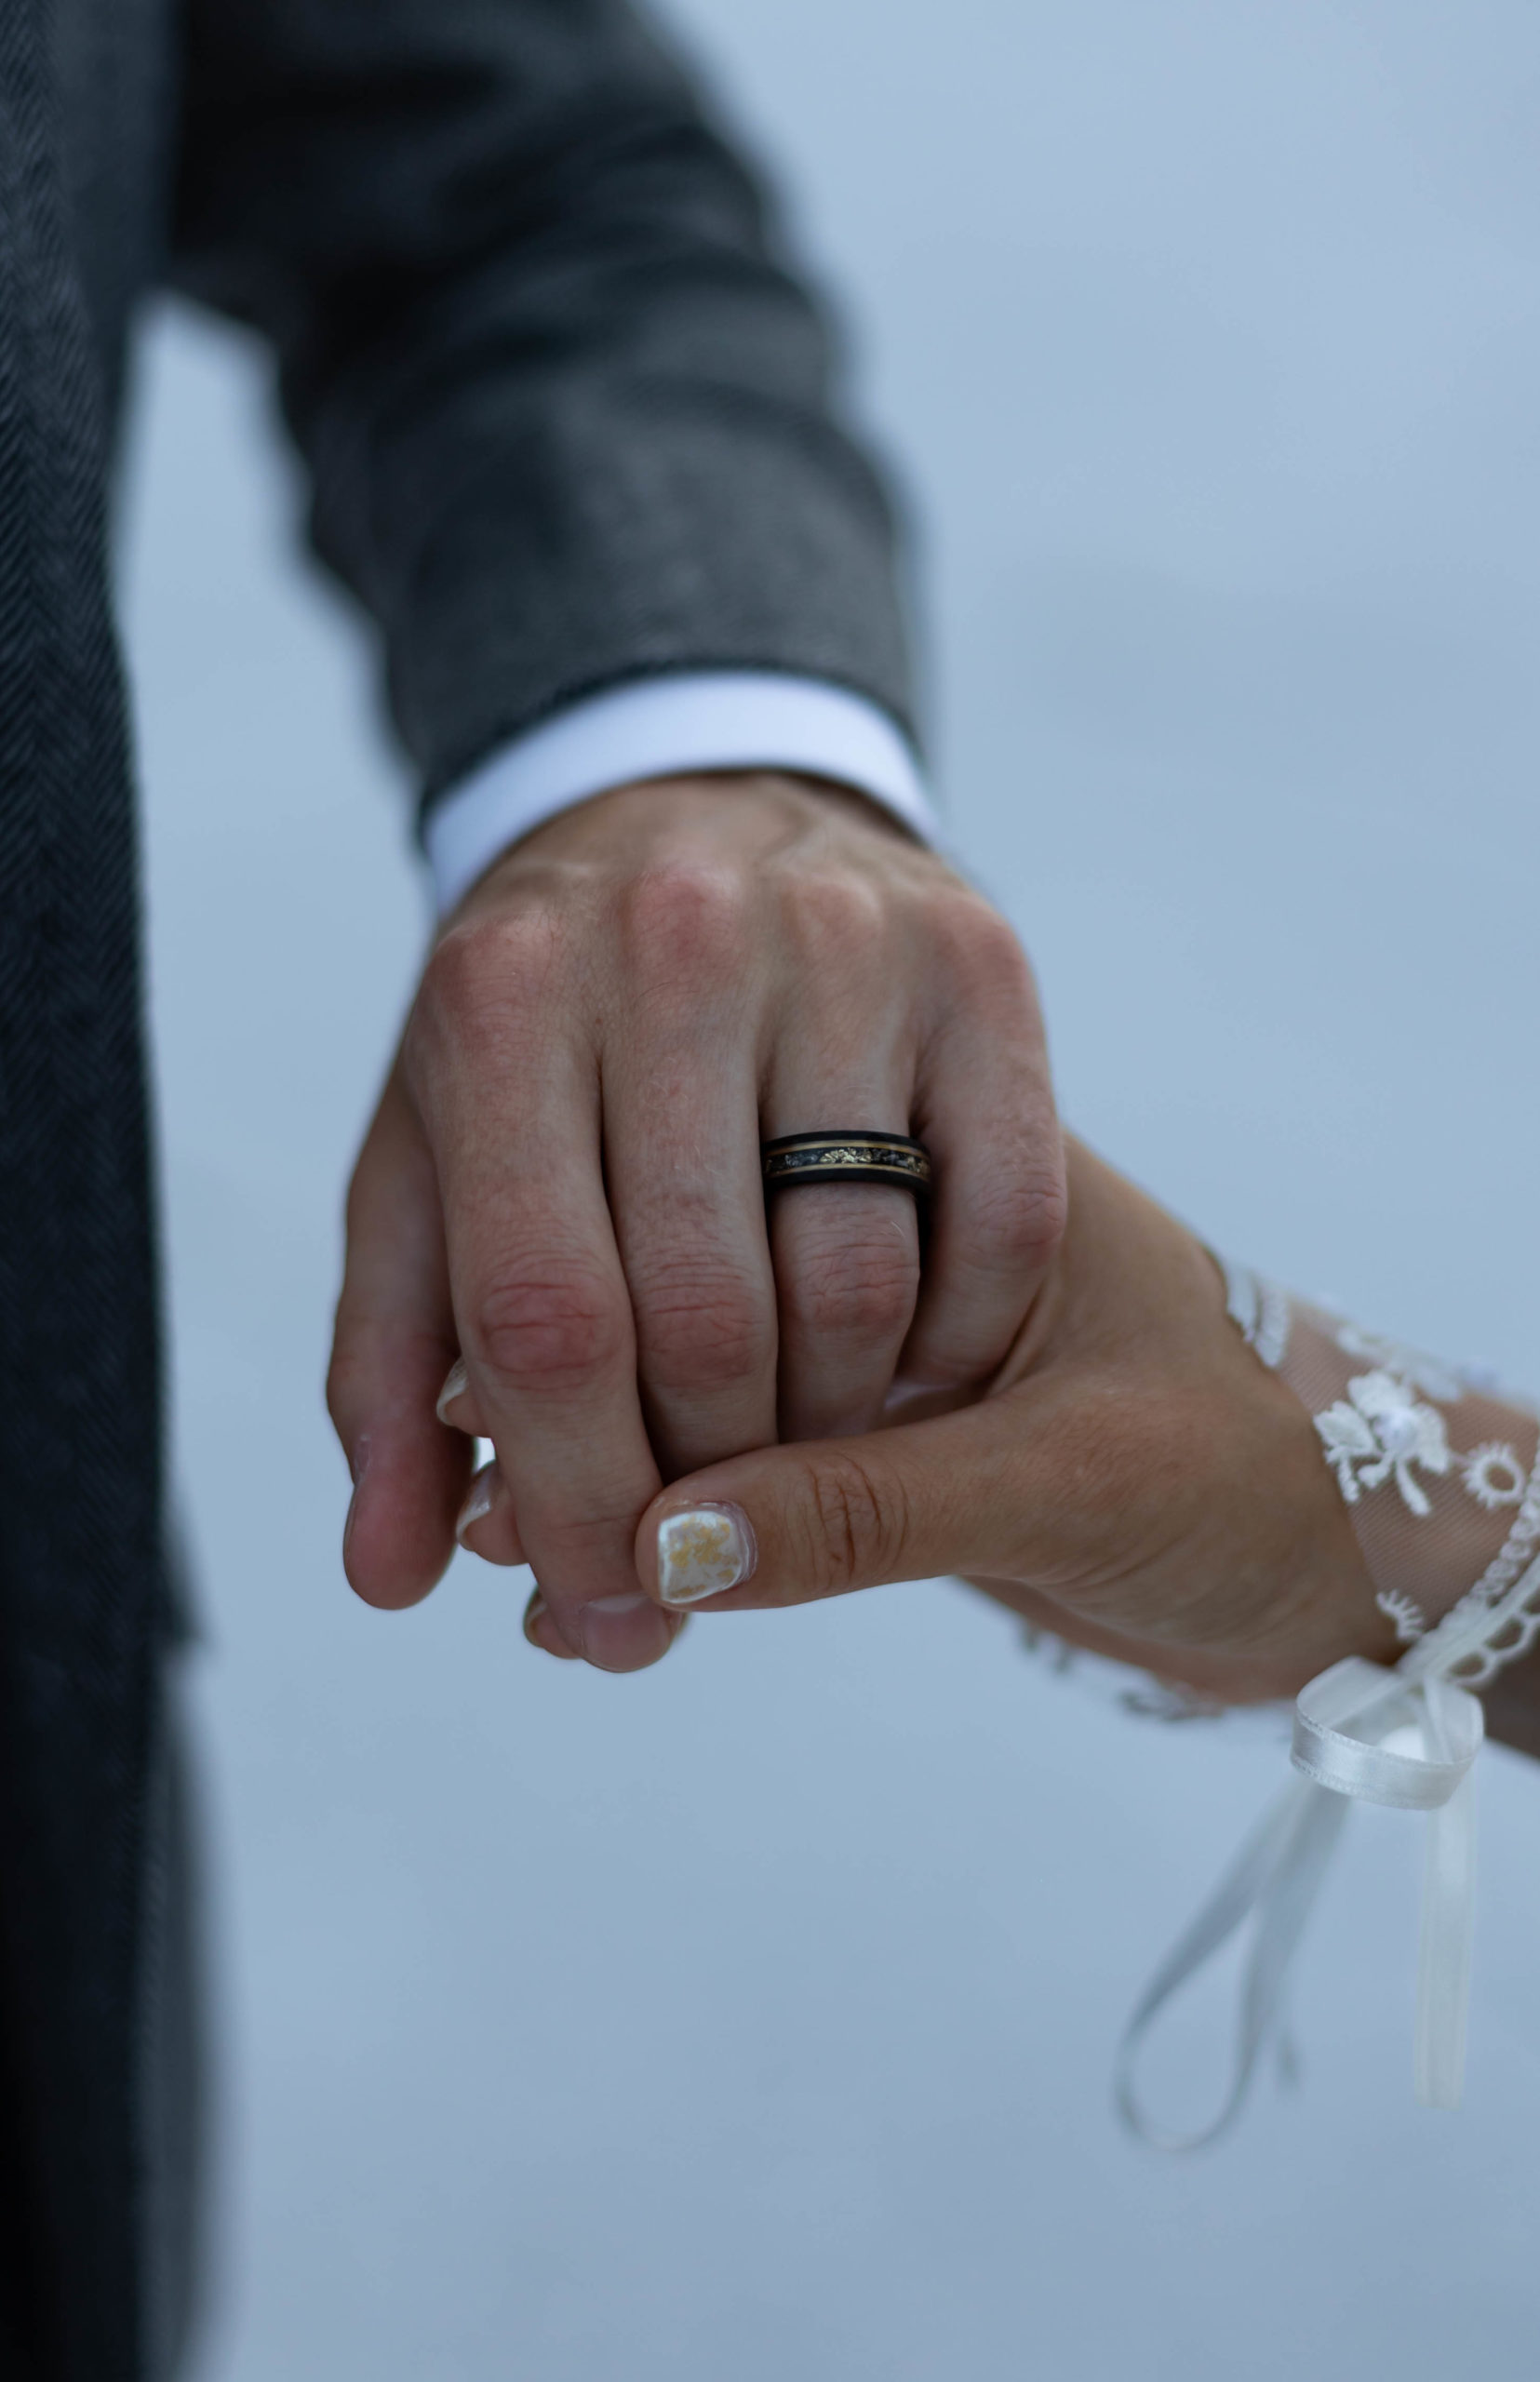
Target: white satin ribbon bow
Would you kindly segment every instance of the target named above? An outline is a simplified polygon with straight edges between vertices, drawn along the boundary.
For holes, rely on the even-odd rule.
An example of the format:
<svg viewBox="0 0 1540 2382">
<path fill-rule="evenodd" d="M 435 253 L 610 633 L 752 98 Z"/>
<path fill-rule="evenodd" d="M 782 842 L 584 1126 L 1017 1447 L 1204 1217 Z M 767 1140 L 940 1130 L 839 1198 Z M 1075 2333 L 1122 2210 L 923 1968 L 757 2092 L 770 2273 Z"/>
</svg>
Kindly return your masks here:
<svg viewBox="0 0 1540 2382">
<path fill-rule="evenodd" d="M 1351 1800 L 1429 1813 L 1424 1878 L 1414 2052 L 1417 2097 L 1430 2107 L 1457 2107 L 1463 2081 L 1474 1903 L 1475 1804 L 1472 1768 L 1485 1732 L 1479 1699 L 1433 1671 L 1429 1639 L 1391 1669 L 1354 1657 L 1338 1663 L 1310 1682 L 1296 1699 L 1292 1759 L 1299 1776 L 1284 1793 L 1158 1972 L 1131 2019 L 1119 2051 L 1116 2089 L 1119 2109 L 1132 2129 L 1161 2148 L 1191 2149 L 1213 2140 L 1238 2113 L 1264 2048 L 1282 2037 L 1283 1996 L 1289 1965 L 1316 1899 Z M 1238 2042 L 1230 2086 L 1216 2118 L 1195 2133 L 1173 2134 L 1151 2124 L 1135 2090 L 1135 2068 L 1145 2039 L 1163 2006 L 1254 1911 L 1257 1931 L 1243 1982 Z"/>
</svg>

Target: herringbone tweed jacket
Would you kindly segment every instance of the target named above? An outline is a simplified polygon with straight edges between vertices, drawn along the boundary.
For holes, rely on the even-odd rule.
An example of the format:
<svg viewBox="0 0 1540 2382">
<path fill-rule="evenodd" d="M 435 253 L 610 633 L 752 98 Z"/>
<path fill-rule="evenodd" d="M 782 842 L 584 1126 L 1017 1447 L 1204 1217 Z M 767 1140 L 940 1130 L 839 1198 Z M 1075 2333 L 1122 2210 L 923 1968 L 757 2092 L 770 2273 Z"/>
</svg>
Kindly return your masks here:
<svg viewBox="0 0 1540 2382">
<path fill-rule="evenodd" d="M 312 475 L 314 542 L 378 624 L 395 717 L 429 800 L 501 740 L 577 694 L 642 673 L 714 665 L 781 668 L 846 682 L 904 716 L 905 676 L 883 497 L 829 411 L 824 336 L 803 293 L 774 259 L 754 190 L 675 66 L 617 0 L 0 0 L 0 2369 L 7 2377 L 132 2382 L 156 2363 L 145 2283 L 148 2000 L 154 1986 L 158 1830 L 151 1789 L 166 1622 L 153 1219 L 141 1038 L 134 819 L 104 553 L 104 494 L 134 306 L 160 280 L 256 326 L 275 349 L 286 416 Z"/>
</svg>

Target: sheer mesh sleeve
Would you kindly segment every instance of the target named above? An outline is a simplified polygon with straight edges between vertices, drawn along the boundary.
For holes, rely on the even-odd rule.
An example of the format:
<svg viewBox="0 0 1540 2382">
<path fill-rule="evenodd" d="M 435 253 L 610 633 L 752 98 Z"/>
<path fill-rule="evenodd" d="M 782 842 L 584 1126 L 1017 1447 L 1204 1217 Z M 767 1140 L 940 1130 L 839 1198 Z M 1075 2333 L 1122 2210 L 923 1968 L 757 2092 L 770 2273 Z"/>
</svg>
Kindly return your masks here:
<svg viewBox="0 0 1540 2382">
<path fill-rule="evenodd" d="M 1380 1604 L 1405 1646 L 1425 1649 L 1416 1669 L 1438 1649 L 1437 1670 L 1464 1686 L 1480 1686 L 1540 1636 L 1540 1412 L 1477 1370 L 1451 1365 L 1279 1289 L 1240 1267 L 1225 1265 L 1229 1312 L 1263 1361 L 1280 1375 L 1306 1407 L 1350 1515 Z"/>
</svg>

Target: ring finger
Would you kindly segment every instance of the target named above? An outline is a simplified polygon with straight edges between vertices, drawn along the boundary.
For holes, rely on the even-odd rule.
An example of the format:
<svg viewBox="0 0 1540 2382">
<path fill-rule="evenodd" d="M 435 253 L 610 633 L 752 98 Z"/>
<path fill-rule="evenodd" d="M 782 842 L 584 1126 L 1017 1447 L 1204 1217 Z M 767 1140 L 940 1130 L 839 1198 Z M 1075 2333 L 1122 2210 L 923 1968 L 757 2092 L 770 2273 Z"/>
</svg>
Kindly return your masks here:
<svg viewBox="0 0 1540 2382">
<path fill-rule="evenodd" d="M 915 1195 L 903 1188 L 859 1183 L 790 1184 L 771 1193 L 770 1238 L 780 1319 L 779 1423 L 783 1441 L 862 1434 L 877 1427 L 914 1312 L 919 1285 L 920 1246 Z M 820 1079 L 777 1083 L 767 1104 L 766 1138 L 805 1131 L 908 1131 L 909 1070 L 894 1058 L 864 1077 L 859 1070 L 831 1071 Z"/>
</svg>

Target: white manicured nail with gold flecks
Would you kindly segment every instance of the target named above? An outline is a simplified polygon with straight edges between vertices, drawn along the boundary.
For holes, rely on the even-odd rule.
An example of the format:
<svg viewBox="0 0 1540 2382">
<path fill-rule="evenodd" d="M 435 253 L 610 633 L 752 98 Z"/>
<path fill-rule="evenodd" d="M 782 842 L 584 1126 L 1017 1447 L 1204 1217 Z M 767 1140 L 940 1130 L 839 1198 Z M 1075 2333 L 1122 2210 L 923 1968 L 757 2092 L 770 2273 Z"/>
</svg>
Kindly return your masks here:
<svg viewBox="0 0 1540 2382">
<path fill-rule="evenodd" d="M 757 1555 L 749 1519 L 738 1507 L 723 1505 L 704 1505 L 670 1515 L 660 1524 L 658 1535 L 659 1598 L 665 1605 L 676 1608 L 692 1605 L 741 1584 L 752 1574 Z"/>
<path fill-rule="evenodd" d="M 435 1412 L 440 1422 L 449 1425 L 450 1419 L 446 1410 L 450 1403 L 464 1392 L 468 1385 L 468 1373 L 465 1362 L 462 1358 L 456 1360 L 446 1378 L 436 1401 Z"/>
</svg>

